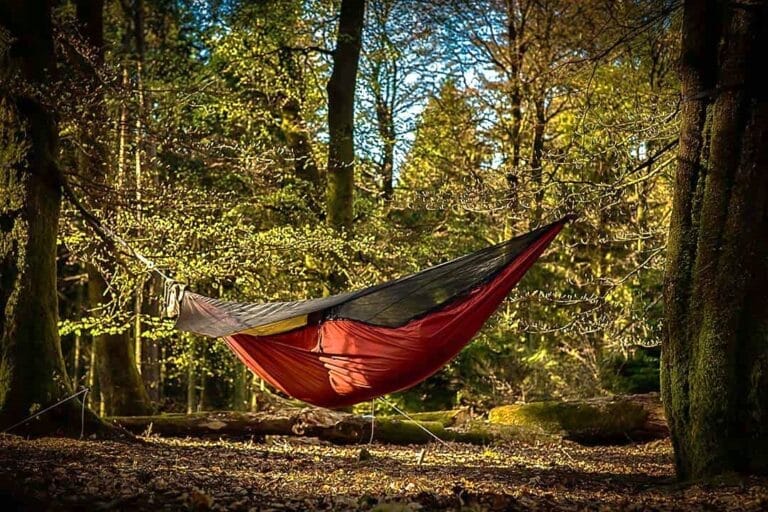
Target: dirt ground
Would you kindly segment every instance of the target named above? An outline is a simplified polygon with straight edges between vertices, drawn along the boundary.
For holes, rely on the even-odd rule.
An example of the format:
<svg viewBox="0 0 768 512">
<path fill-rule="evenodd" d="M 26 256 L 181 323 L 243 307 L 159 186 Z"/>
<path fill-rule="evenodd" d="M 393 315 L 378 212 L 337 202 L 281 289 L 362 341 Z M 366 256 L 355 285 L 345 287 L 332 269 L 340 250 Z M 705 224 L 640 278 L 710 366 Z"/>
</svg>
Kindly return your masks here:
<svg viewBox="0 0 768 512">
<path fill-rule="evenodd" d="M 274 438 L 261 443 L 162 439 L 154 438 L 137 444 L 51 438 L 28 440 L 13 436 L 0 436 L 0 510 L 376 510 L 381 511 L 440 510 L 768 510 L 768 480 L 755 479 L 682 486 L 674 484 L 671 447 L 667 441 L 612 447 L 586 447 L 566 442 L 559 445 L 533 445 L 514 443 L 486 448 L 466 445 L 430 445 L 419 465 L 420 447 L 369 446 L 370 459 L 360 460 L 360 447 L 338 447 L 300 439 Z"/>
</svg>

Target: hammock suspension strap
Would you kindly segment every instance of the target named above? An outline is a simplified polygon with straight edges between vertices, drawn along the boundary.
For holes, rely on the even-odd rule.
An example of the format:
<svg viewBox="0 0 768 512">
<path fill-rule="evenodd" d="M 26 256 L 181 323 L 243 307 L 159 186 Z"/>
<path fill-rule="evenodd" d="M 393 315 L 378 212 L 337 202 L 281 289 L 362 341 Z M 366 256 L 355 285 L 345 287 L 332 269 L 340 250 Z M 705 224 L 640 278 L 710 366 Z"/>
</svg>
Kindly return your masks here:
<svg viewBox="0 0 768 512">
<path fill-rule="evenodd" d="M 444 446 L 449 447 L 447 443 L 417 420 L 404 411 L 399 408 L 394 404 L 390 402 L 383 397 L 378 397 L 378 399 L 393 409 L 398 413 L 403 416 L 429 435 Z"/>
<path fill-rule="evenodd" d="M 16 428 L 69 401 L 82 395 L 83 395 L 81 413 L 81 424 L 80 439 L 84 437 L 85 407 L 86 397 L 91 388 L 85 387 L 79 391 L 64 398 L 52 405 L 42 410 L 37 412 L 3 430 L 2 433 L 7 433 Z"/>
<path fill-rule="evenodd" d="M 112 246 L 119 245 L 144 266 L 147 273 L 155 273 L 163 279 L 164 285 L 163 301 L 166 315 L 168 318 L 178 316 L 180 304 L 186 285 L 178 283 L 159 268 L 157 264 L 135 248 L 98 218 L 80 202 L 66 179 L 62 175 L 60 179 L 62 190 L 67 198 L 83 218 L 102 239 Z"/>
</svg>

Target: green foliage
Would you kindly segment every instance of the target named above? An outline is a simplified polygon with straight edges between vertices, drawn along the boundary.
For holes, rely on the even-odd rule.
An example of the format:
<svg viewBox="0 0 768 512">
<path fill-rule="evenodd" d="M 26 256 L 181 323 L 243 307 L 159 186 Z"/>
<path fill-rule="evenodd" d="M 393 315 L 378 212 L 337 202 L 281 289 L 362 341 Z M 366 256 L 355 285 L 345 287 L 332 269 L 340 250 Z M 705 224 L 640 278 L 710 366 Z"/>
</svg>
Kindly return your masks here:
<svg viewBox="0 0 768 512">
<path fill-rule="evenodd" d="M 526 36 L 530 42 L 517 75 L 509 73 L 505 10 L 494 4 L 478 16 L 472 3 L 430 7 L 385 1 L 368 12 L 356 120 L 357 157 L 353 231 L 342 237 L 325 225 L 321 197 L 327 148 L 325 85 L 330 73 L 328 54 L 318 49 L 334 47 L 337 2 L 145 2 L 146 59 L 140 92 L 130 20 L 116 3 L 106 10 L 107 63 L 101 71 L 108 118 L 87 117 L 89 93 L 74 83 L 61 83 L 62 92 L 62 166 L 74 168 L 78 152 L 76 134 L 87 124 L 109 148 L 109 206 L 86 179 L 71 178 L 113 230 L 178 280 L 209 296 L 246 301 L 290 300 L 321 296 L 329 291 L 328 276 L 337 271 L 353 289 L 395 278 L 508 238 L 569 211 L 580 213 L 461 355 L 425 383 L 390 398 L 410 410 L 445 409 L 462 403 L 484 408 L 508 401 L 646 389 L 654 378 L 657 360 L 633 349 L 634 344 L 654 344 L 660 335 L 661 283 L 677 98 L 672 62 L 676 17 L 663 16 L 627 39 L 595 3 L 531 3 Z M 110 285 L 104 315 L 87 305 L 67 309 L 60 326 L 67 354 L 74 354 L 74 339 L 126 331 L 162 346 L 164 390 L 178 410 L 186 400 L 225 407 L 243 381 L 238 362 L 222 342 L 181 335 L 157 315 L 159 285 L 146 281 L 143 267 L 127 256 L 116 269 L 104 264 L 109 254 L 72 210 L 66 210 L 60 233 L 64 295 L 74 304 L 85 263 L 102 268 Z M 395 135 L 393 198 L 382 198 L 382 154 Z M 635 3 L 616 7 L 629 25 L 656 18 L 658 6 Z M 512 164 L 514 114 L 510 95 L 517 84 L 520 93 L 519 164 Z M 544 106 L 540 177 L 533 168 L 537 104 Z M 393 133 L 386 132 L 380 98 L 395 117 Z M 143 307 L 136 310 L 137 291 L 142 290 Z M 423 30 L 414 31 L 414 12 Z"/>
<path fill-rule="evenodd" d="M 603 373 L 603 385 L 609 390 L 616 393 L 639 393 L 658 392 L 660 388 L 660 374 L 659 361 L 660 355 L 658 349 L 640 349 L 624 357 L 617 355 L 605 361 Z"/>
</svg>

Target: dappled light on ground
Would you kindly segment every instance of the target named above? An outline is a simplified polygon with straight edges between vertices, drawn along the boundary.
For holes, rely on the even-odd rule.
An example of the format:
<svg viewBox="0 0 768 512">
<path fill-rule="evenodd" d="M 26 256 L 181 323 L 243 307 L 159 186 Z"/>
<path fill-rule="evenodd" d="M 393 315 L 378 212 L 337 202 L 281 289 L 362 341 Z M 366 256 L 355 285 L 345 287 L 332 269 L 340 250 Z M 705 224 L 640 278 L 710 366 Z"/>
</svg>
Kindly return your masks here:
<svg viewBox="0 0 768 512">
<path fill-rule="evenodd" d="M 503 446 L 483 447 L 454 444 L 447 446 L 431 445 L 419 466 L 419 448 L 372 445 L 370 460 L 359 461 L 360 447 L 340 447 L 287 438 L 269 438 L 265 443 L 147 439 L 145 443 L 121 443 L 59 439 L 24 440 L 10 435 L 0 437 L 0 499 L 33 509 L 52 503 L 56 509 L 146 510 L 429 510 L 433 509 L 470 510 L 765 510 L 768 506 L 768 488 L 766 480 L 733 481 L 686 486 L 674 484 L 671 447 L 667 441 L 612 447 L 586 447 L 567 442 L 558 445 L 509 443 Z"/>
</svg>

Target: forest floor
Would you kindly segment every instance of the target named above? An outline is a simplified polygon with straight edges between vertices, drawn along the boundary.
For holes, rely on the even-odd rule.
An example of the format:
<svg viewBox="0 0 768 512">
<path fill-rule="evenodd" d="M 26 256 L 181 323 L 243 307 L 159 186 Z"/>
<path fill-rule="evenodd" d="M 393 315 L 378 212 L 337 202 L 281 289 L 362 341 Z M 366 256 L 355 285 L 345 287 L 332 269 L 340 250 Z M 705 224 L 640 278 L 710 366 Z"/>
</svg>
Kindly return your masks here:
<svg viewBox="0 0 768 512">
<path fill-rule="evenodd" d="M 681 486 L 674 483 L 671 446 L 668 441 L 609 447 L 586 447 L 567 442 L 560 444 L 527 444 L 515 442 L 486 448 L 467 445 L 430 445 L 420 465 L 418 461 L 419 447 L 369 446 L 370 460 L 359 460 L 360 447 L 339 447 L 297 438 L 269 438 L 261 443 L 163 439 L 155 438 L 139 443 L 126 443 L 48 438 L 32 440 L 0 435 L 0 510 L 376 510 L 384 512 L 445 509 L 450 510 L 768 510 L 768 480 L 758 479 Z"/>
</svg>

